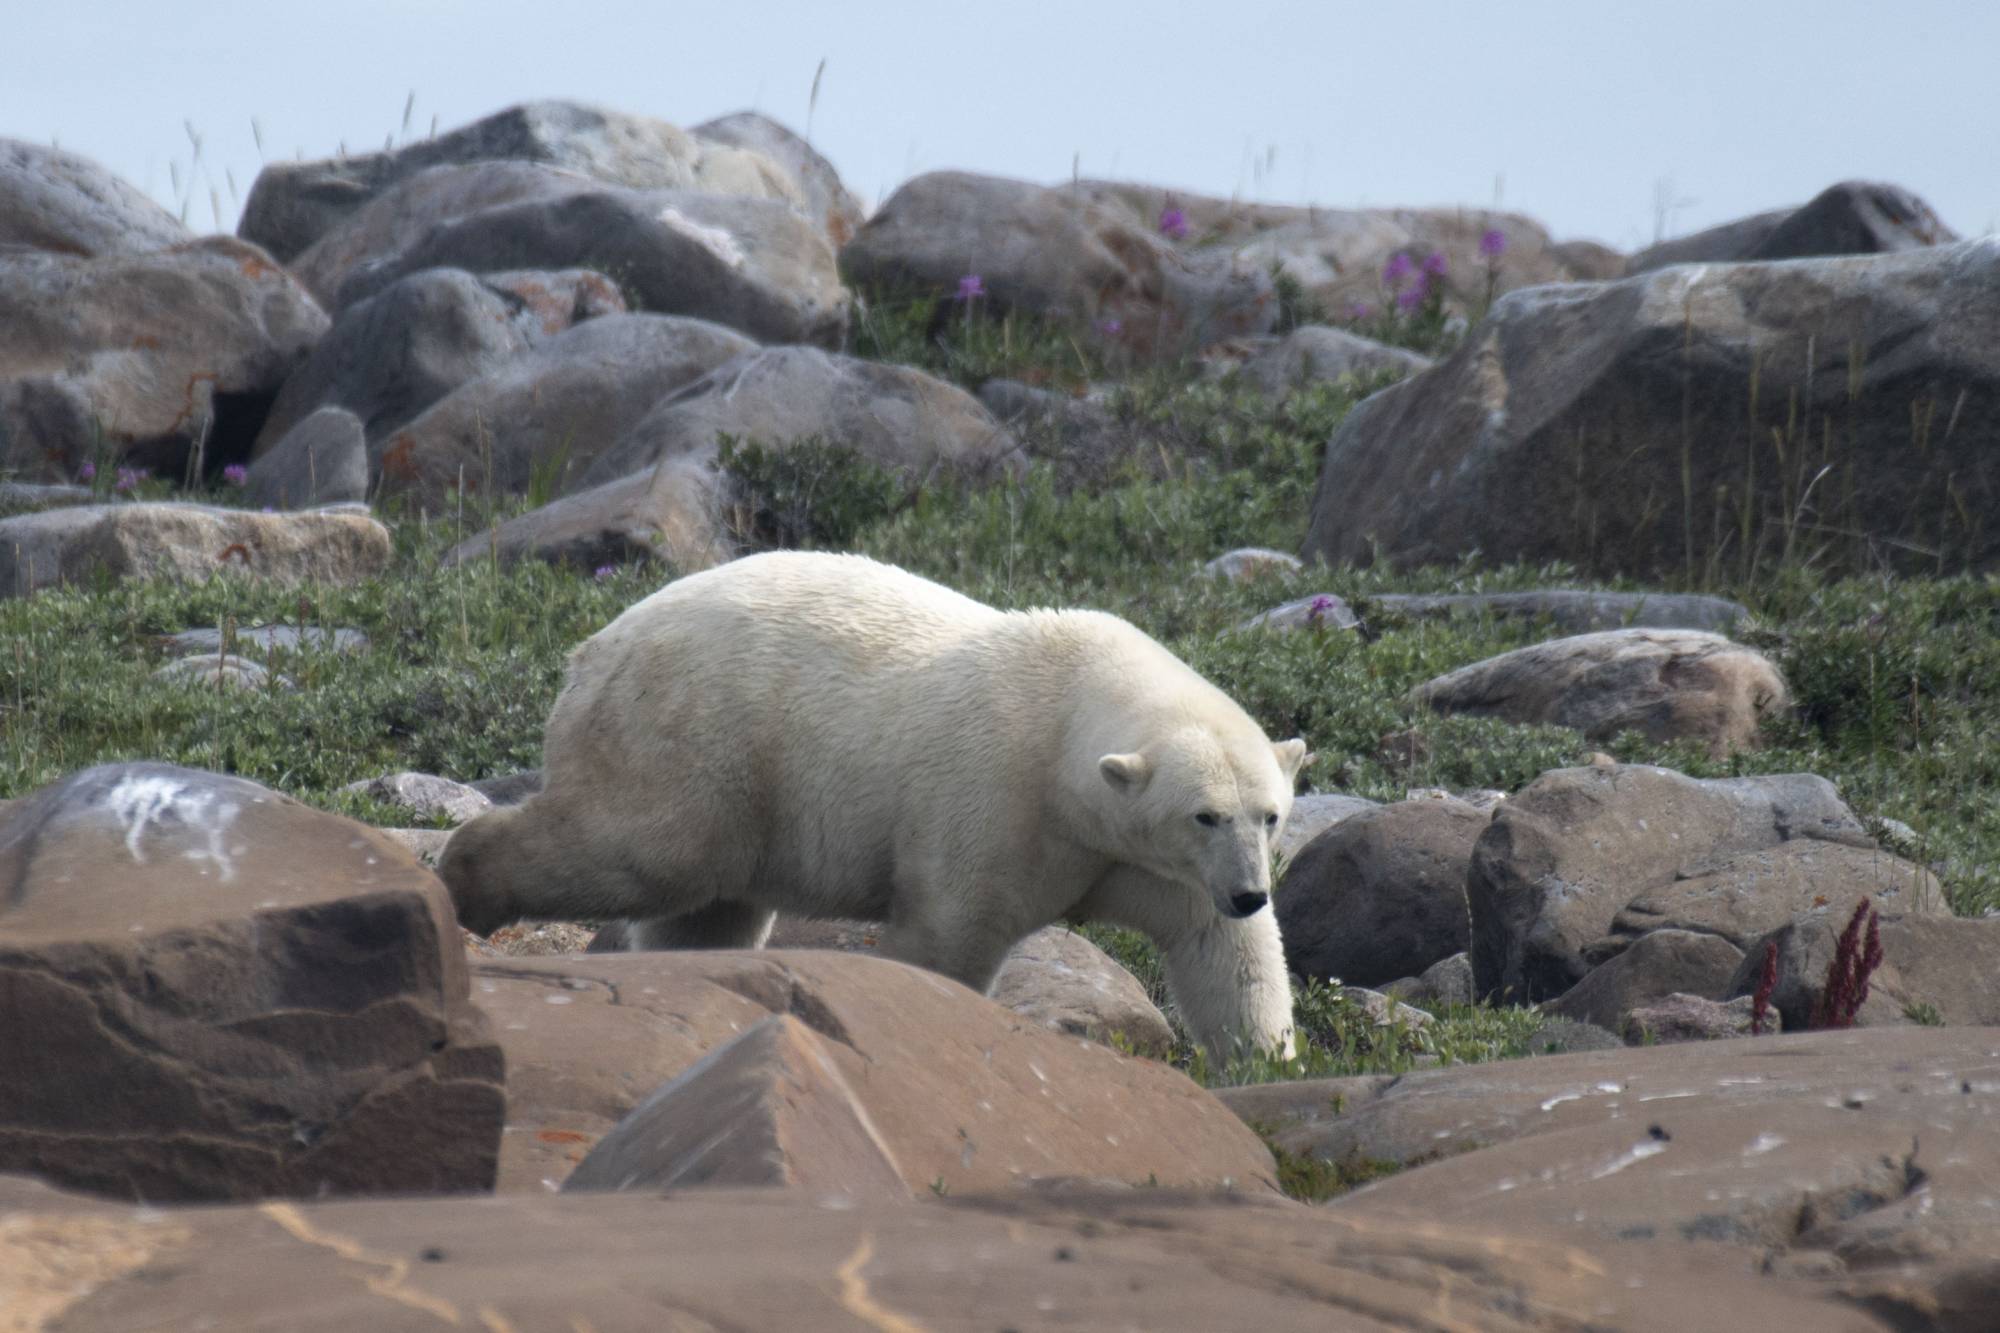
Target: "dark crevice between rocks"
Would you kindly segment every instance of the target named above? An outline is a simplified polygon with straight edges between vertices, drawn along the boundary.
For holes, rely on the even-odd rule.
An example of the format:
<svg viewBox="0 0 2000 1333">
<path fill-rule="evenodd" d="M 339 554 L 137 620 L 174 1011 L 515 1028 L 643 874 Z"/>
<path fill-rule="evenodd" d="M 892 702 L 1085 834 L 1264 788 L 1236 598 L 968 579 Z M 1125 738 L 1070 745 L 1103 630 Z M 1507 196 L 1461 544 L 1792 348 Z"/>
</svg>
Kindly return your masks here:
<svg viewBox="0 0 2000 1333">
<path fill-rule="evenodd" d="M 711 978 L 713 983 L 766 1009 L 774 1015 L 789 1014 L 816 1032 L 847 1047 L 864 1060 L 869 1058 L 857 1045 L 849 1032 L 829 1007 L 788 969 L 774 964 L 768 974 L 762 976 L 742 975 Z"/>
</svg>

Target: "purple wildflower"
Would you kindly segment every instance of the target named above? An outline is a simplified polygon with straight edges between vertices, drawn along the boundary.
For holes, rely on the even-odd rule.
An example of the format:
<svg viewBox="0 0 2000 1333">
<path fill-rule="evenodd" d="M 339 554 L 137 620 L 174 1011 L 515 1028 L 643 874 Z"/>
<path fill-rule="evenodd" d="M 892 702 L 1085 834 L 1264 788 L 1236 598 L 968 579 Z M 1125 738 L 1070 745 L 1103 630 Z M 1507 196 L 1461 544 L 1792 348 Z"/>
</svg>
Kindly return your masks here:
<svg viewBox="0 0 2000 1333">
<path fill-rule="evenodd" d="M 1098 326 L 1100 332 L 1106 336 L 1116 336 L 1122 332 L 1122 321 L 1116 318 L 1108 318 L 1101 321 Z"/>
<path fill-rule="evenodd" d="M 240 487 L 246 484 L 248 475 L 247 468 L 240 464 L 229 464 L 223 470 L 222 475 L 227 484 Z"/>
<path fill-rule="evenodd" d="M 1497 260 L 1505 253 L 1507 246 L 1507 235 L 1499 228 L 1489 228 L 1482 233 L 1479 245 L 1480 254 L 1490 260 Z"/>
<path fill-rule="evenodd" d="M 1406 312 L 1414 311 L 1422 304 L 1427 294 L 1427 284 L 1420 282 L 1398 292 L 1396 296 L 1396 304 L 1399 310 Z"/>
<path fill-rule="evenodd" d="M 86 461 L 78 469 L 78 476 L 79 480 L 87 482 L 95 478 L 97 469 L 95 463 Z"/>
<path fill-rule="evenodd" d="M 1432 251 L 1425 259 L 1422 264 L 1422 273 L 1434 277 L 1440 277 L 1446 274 L 1448 270 L 1448 258 L 1442 251 Z"/>
<path fill-rule="evenodd" d="M 1408 254 L 1399 251 L 1390 258 L 1383 271 L 1383 280 L 1391 290 L 1396 290 L 1413 271 L 1414 265 Z"/>
<path fill-rule="evenodd" d="M 1159 216 L 1158 228 L 1161 233 L 1175 240 L 1184 239 L 1188 233 L 1189 227 L 1184 210 L 1177 207 L 1166 207 Z"/>
<path fill-rule="evenodd" d="M 967 302 L 988 294 L 983 285 L 981 276 L 975 273 L 966 275 L 959 280 L 958 289 L 954 299 L 960 302 Z"/>
<path fill-rule="evenodd" d="M 598 581 L 603 581 L 612 577 L 617 573 L 616 566 L 607 564 L 597 567 L 594 572 L 593 578 Z"/>
<path fill-rule="evenodd" d="M 1370 304 L 1363 302 L 1355 302 L 1350 307 L 1349 313 L 1351 319 L 1359 321 L 1368 319 L 1373 315 L 1374 309 Z"/>
<path fill-rule="evenodd" d="M 114 489 L 119 492 L 127 492 L 133 490 L 146 475 L 146 470 L 124 467 L 118 468 Z"/>
<path fill-rule="evenodd" d="M 1308 622 L 1314 625 L 1318 625 L 1326 613 L 1334 609 L 1337 604 L 1336 598 L 1326 595 L 1316 595 L 1309 605 L 1307 614 Z"/>
</svg>

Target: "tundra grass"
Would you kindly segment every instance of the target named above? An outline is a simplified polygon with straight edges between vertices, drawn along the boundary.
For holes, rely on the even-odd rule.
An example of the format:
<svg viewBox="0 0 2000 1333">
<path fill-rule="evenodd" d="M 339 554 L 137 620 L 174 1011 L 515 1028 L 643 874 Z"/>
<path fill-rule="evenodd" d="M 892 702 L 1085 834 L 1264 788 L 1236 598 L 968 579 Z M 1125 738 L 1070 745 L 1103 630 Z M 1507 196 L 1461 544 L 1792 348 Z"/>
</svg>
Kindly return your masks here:
<svg viewBox="0 0 2000 1333">
<path fill-rule="evenodd" d="M 1304 735 L 1317 753 L 1306 786 L 1389 800 L 1416 786 L 1513 789 L 1594 749 L 1703 776 L 1810 770 L 1831 778 L 1863 816 L 1906 822 L 1961 914 L 2000 907 L 2000 579 L 1825 578 L 1798 567 L 1720 591 L 1746 601 L 1758 619 L 1739 635 L 1773 655 L 1794 687 L 1796 714 L 1769 726 L 1764 747 L 1726 760 L 1629 735 L 1593 744 L 1561 729 L 1426 715 L 1407 704 L 1408 690 L 1434 675 L 1548 636 L 1548 626 L 1476 618 L 1404 622 L 1369 613 L 1369 596 L 1386 591 L 1492 591 L 1584 582 L 1568 567 L 1339 568 L 1230 584 L 1203 576 L 1203 561 L 1237 546 L 1299 547 L 1323 441 L 1355 399 L 1354 390 L 1321 386 L 1269 404 L 1220 384 L 1160 378 L 1128 384 L 1115 408 L 1150 444 L 1099 487 L 1066 487 L 1044 462 L 1019 483 L 980 489 L 938 484 L 905 501 L 862 478 L 808 489 L 839 510 L 791 515 L 795 530 L 823 544 L 869 552 L 1004 607 L 1079 604 L 1113 611 L 1144 627 L 1239 700 L 1273 736 Z M 470 781 L 534 766 L 567 651 L 671 575 L 642 565 L 587 575 L 537 564 L 440 569 L 439 555 L 492 514 L 424 519 L 394 515 L 394 567 L 360 586 L 283 591 L 218 577 L 201 584 L 105 581 L 0 603 L 0 797 L 17 796 L 92 763 L 149 758 L 243 775 L 318 805 L 385 824 L 405 817 L 337 792 L 341 784 L 404 768 Z M 1533 1052 L 1534 1020 L 1522 1010 L 1456 1010 L 1426 1030 L 1376 1029 L 1337 997 L 1310 993 L 1300 1001 L 1310 1042 L 1298 1065 L 1207 1070 L 1187 1047 L 1180 1059 L 1210 1082 L 1380 1071 Z M 296 688 L 238 692 L 154 682 L 170 633 L 200 626 L 233 632 L 266 622 L 361 629 L 372 645 L 354 656 L 317 651 L 258 655 Z M 1242 631 L 1245 617 L 1290 598 L 1327 591 L 1351 600 L 1371 630 Z M 1158 989 L 1157 962 L 1142 939 L 1091 932 Z M 836 447 L 817 466 L 845 468 Z"/>
</svg>

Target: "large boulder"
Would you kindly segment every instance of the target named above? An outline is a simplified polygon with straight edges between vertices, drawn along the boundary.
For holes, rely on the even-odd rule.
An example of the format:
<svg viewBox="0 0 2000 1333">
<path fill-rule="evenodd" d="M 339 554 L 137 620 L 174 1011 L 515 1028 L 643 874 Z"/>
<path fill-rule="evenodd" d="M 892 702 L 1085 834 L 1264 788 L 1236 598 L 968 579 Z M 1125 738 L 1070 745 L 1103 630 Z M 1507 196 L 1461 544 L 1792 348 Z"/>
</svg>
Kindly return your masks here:
<svg viewBox="0 0 2000 1333">
<path fill-rule="evenodd" d="M 300 420 L 246 469 L 244 497 L 252 506 L 291 509 L 364 500 L 369 488 L 369 467 L 365 431 L 360 418 L 344 407 L 323 406 Z"/>
<path fill-rule="evenodd" d="M 148 196 L 89 158 L 53 147 L 0 137 L 0 252 L 15 247 L 89 258 L 164 249 L 192 240 L 192 232 Z"/>
<path fill-rule="evenodd" d="M 1754 261 L 1891 252 L 1948 243 L 1959 239 L 1922 198 L 1892 184 L 1852 181 L 1833 185 L 1802 207 L 1764 212 L 1656 244 L 1629 257 L 1625 272 L 1635 274 L 1675 264 Z"/>
<path fill-rule="evenodd" d="M 1664 1333 L 1743 1326 L 1879 1333 L 1891 1326 L 1854 1307 L 1868 1295 L 1758 1273 L 1738 1256 L 1631 1248 L 1586 1250 L 1436 1222 L 1390 1223 L 1260 1199 L 1160 1190 L 1030 1192 L 905 1204 L 846 1199 L 799 1200 L 779 1191 L 714 1189 L 134 1211 L 0 1178 L 0 1213 L 19 1261 L 3 1279 L 23 1328 L 95 1333 L 151 1327 L 395 1333 L 453 1327 L 505 1330 L 933 1330 L 1082 1328 L 1257 1329 L 1264 1333 L 1443 1328 L 1509 1333 L 1593 1329 Z M 1885 1294 L 1886 1308 L 1976 1319 L 1983 1289 L 1953 1290 L 1923 1271 Z"/>
<path fill-rule="evenodd" d="M 1623 260 L 1585 244 L 1556 245 L 1540 222 L 1519 214 L 1449 208 L 1336 209 L 1274 205 L 1208 197 L 1143 184 L 1084 181 L 1080 187 L 1085 196 L 1128 212 L 1142 226 L 1156 231 L 1172 210 L 1185 223 L 1184 249 L 1224 251 L 1262 272 L 1275 267 L 1334 317 L 1345 317 L 1357 304 L 1380 308 L 1387 301 L 1382 272 L 1391 258 L 1401 253 L 1421 262 L 1434 252 L 1444 257 L 1446 271 L 1437 278 L 1447 309 L 1459 313 L 1483 308 L 1489 291 L 1507 292 L 1521 286 L 1615 277 Z M 1503 237 L 1504 253 L 1491 261 L 1481 248 L 1488 231 Z"/>
<path fill-rule="evenodd" d="M 549 100 L 517 104 L 448 133 L 391 150 L 304 162 L 273 162 L 262 168 L 246 202 L 237 233 L 288 261 L 392 186 L 432 167 L 488 162 L 535 163 L 569 170 L 595 181 L 638 189 L 671 188 L 801 202 L 798 189 L 781 169 L 758 154 L 711 139 L 706 141 L 663 121 L 567 101 Z"/>
<path fill-rule="evenodd" d="M 1743 957 L 1742 947 L 1718 936 L 1694 931 L 1668 928 L 1652 931 L 1593 969 L 1565 994 L 1543 1006 L 1543 1012 L 1619 1032 L 1625 1031 L 1627 1017 L 1633 1011 L 1679 993 L 1718 1001 L 1725 995 Z"/>
<path fill-rule="evenodd" d="M 1345 418 L 1325 451 L 1304 554 L 1337 564 L 1453 562 L 1476 550 L 1488 561 L 1559 562 L 1634 575 L 1749 574 L 1765 562 L 1810 559 L 1832 567 L 1916 561 L 1926 569 L 1992 566 L 2000 557 L 2000 527 L 1975 521 L 2000 482 L 2000 250 L 1980 241 L 1877 256 L 1667 268 L 1606 284 L 1536 288 L 1506 295 L 1453 355 L 1432 370 L 1371 396 Z"/>
<path fill-rule="evenodd" d="M 500 367 L 564 327 L 549 330 L 545 316 L 508 290 L 466 272 L 442 268 L 410 275 L 342 311 L 327 334 L 285 384 L 259 434 L 253 453 L 267 452 L 304 419 L 323 407 L 341 407 L 359 417 L 368 440 L 377 442 L 465 382 Z"/>
<path fill-rule="evenodd" d="M 1869 997 L 1855 1016 L 1858 1027 L 1911 1023 L 1920 1014 L 1933 1023 L 2000 1026 L 2000 918 L 1958 920 L 1934 914 L 1893 914 L 1884 911 L 1876 925 L 1883 960 L 1869 980 Z M 1851 919 L 1857 896 L 1835 894 L 1824 908 L 1807 912 L 1748 945 L 1743 961 L 1722 993 L 1727 996 L 1754 995 L 1758 988 L 1768 945 L 1776 948 L 1776 983 L 1768 1001 L 1790 1030 L 1812 1026 L 1822 1001 L 1841 935 Z"/>
<path fill-rule="evenodd" d="M 83 466 L 123 462 L 177 474 L 202 441 L 211 459 L 242 451 L 280 385 L 328 328 L 328 319 L 303 288 L 258 249 L 227 238 L 211 238 L 164 250 L 86 258 L 26 251 L 0 251 L 0 467 L 30 479 L 68 480 Z"/>
<path fill-rule="evenodd" d="M 1085 329 L 1094 340 L 1137 356 L 1170 359 L 1223 339 L 1269 331 L 1278 313 L 1274 290 L 1265 267 L 1220 253 L 1183 253 L 1125 210 L 1093 201 L 1077 191 L 961 172 L 934 172 L 919 176 L 899 187 L 841 252 L 841 266 L 851 281 L 901 297 L 951 298 L 968 275 L 980 278 L 983 301 Z"/>
<path fill-rule="evenodd" d="M 434 507 L 463 485 L 482 494 L 521 495 L 539 478 L 560 491 L 638 423 L 658 401 L 756 346 L 751 340 L 730 329 L 701 320 L 653 314 L 617 314 L 588 320 L 461 384 L 406 425 L 379 438 L 374 454 L 385 493 L 413 493 Z"/>
<path fill-rule="evenodd" d="M 23 596 L 49 586 L 87 582 L 104 575 L 113 579 L 169 577 L 199 583 L 218 572 L 290 585 L 309 583 L 348 585 L 381 573 L 389 564 L 393 545 L 387 528 L 358 506 L 285 513 L 263 513 L 187 504 L 151 502 L 79 506 L 0 519 L 0 597 Z"/>
<path fill-rule="evenodd" d="M 612 276 L 634 309 L 706 319 L 741 330 L 759 341 L 839 346 L 845 335 L 849 302 L 827 240 L 795 207 L 778 200 L 713 195 L 684 190 L 638 190 L 599 187 L 562 189 L 514 202 L 498 203 L 440 221 L 400 250 L 350 270 L 341 283 L 338 304 L 345 306 L 410 273 L 439 266 L 482 272 L 528 269 L 589 269 Z"/>
<path fill-rule="evenodd" d="M 814 149 L 810 143 L 779 122 L 752 110 L 722 116 L 695 126 L 691 132 L 698 140 L 752 152 L 785 171 L 797 186 L 805 213 L 824 231 L 836 252 L 853 238 L 866 219 L 866 206 L 845 187 L 831 163 Z"/>
<path fill-rule="evenodd" d="M 1361 810 L 1328 827 L 1291 858 L 1273 901 L 1283 931 L 1288 967 L 1298 975 L 1372 987 L 1417 974 L 1467 948 L 1470 935 L 1464 883 L 1473 847 L 1492 818 L 1489 813 L 1457 800 L 1414 800 Z"/>
<path fill-rule="evenodd" d="M 1079 932 L 1053 925 L 1030 935 L 1013 946 L 991 987 L 990 997 L 997 1003 L 1052 1030 L 1111 1044 L 1123 1043 L 1125 1048 L 1144 1055 L 1164 1056 L 1174 1044 L 1173 1030 L 1136 977 Z"/>
<path fill-rule="evenodd" d="M 1378 807 L 1380 803 L 1364 798 L 1340 793 L 1304 793 L 1295 798 L 1291 811 L 1273 844 L 1273 850 L 1282 861 L 1289 862 L 1306 846 L 1329 828 L 1351 816 Z"/>
<path fill-rule="evenodd" d="M 1757 875 L 1757 862 L 1740 863 L 1799 839 L 1873 851 L 1873 841 L 1827 780 L 1805 774 L 1698 780 L 1658 767 L 1609 765 L 1550 771 L 1500 805 L 1473 851 L 1467 882 L 1475 982 L 1481 997 L 1518 1003 L 1557 998 L 1582 979 L 1592 965 L 1585 951 L 1609 934 L 1614 918 L 1633 900 L 1680 880 L 1741 864 L 1740 874 Z"/>
<path fill-rule="evenodd" d="M 120 764 L 85 770 L 0 812 L 0 1004 L 8 1016 L 0 1031 L 0 1170 L 31 1171 L 67 1185 L 149 1203 L 351 1193 L 418 1193 L 491 1188 L 505 1111 L 500 1055 L 469 999 L 465 959 L 450 901 L 438 881 L 385 836 L 241 779 L 158 764 Z"/>
<path fill-rule="evenodd" d="M 1226 1180 L 1246 1194 L 1275 1189 L 1275 1173 L 1262 1144 L 1203 1090 L 1170 1067 L 1049 1029 L 948 980 L 903 964 L 828 950 L 596 952 L 583 957 L 493 960 L 474 965 L 475 993 L 507 1052 L 510 1131 L 503 1145 L 499 1188 L 536 1192 L 561 1184 L 578 1161 L 672 1079 L 690 1085 L 665 1100 L 700 1112 L 714 1136 L 729 1133 L 734 1114 L 716 1088 L 769 1088 L 815 1065 L 832 1073 L 804 1075 L 806 1124 L 818 1125 L 843 1153 L 853 1142 L 842 1125 L 866 1123 L 880 1151 L 863 1157 L 861 1181 L 880 1183 L 878 1157 L 887 1159 L 909 1193 L 920 1196 L 1010 1189 L 1042 1179 L 1084 1177 L 1138 1184 L 1222 1186 Z M 798 1019 L 804 1028 L 769 1029 L 731 1054 L 723 1051 L 776 1015 Z M 700 1089 L 705 1065 L 720 1072 L 716 1084 Z M 772 1119 L 742 1129 L 768 1139 Z M 820 1164 L 800 1162 L 803 1180 Z"/>
<path fill-rule="evenodd" d="M 1755 744 L 1760 723 L 1786 708 L 1790 697 L 1779 669 L 1760 653 L 1718 635 L 1693 631 L 1618 629 L 1560 639 L 1522 648 L 1466 666 L 1413 688 L 1411 703 L 1443 713 L 1495 717 L 1520 723 L 1573 727 L 1590 740 L 1607 740 L 1629 729 L 1657 742 L 1695 740 L 1717 757 Z"/>
<path fill-rule="evenodd" d="M 1018 466 L 1021 457 L 1013 439 L 971 394 L 919 370 L 794 346 L 762 348 L 736 357 L 666 398 L 582 473 L 582 486 L 629 475 L 665 460 L 713 455 L 722 436 L 777 449 L 808 439 L 852 450 L 861 459 L 920 482 L 942 468 L 977 473 Z"/>
<path fill-rule="evenodd" d="M 630 564 L 659 562 L 676 573 L 694 572 L 726 561 L 741 553 L 732 523 L 729 490 L 710 458 L 682 458 L 568 495 L 505 521 L 456 545 L 441 560 L 447 568 L 490 558 L 506 569 L 526 558 L 585 572 Z"/>
</svg>

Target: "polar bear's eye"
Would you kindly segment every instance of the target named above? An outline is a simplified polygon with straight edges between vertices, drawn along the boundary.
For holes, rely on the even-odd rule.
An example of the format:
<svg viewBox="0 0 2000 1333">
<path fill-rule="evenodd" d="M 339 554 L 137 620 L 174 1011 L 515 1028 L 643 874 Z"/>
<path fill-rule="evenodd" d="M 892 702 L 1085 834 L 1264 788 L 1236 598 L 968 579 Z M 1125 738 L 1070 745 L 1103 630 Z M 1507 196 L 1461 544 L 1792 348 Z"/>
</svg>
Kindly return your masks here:
<svg viewBox="0 0 2000 1333">
<path fill-rule="evenodd" d="M 1195 817 L 1197 822 L 1206 827 L 1216 827 L 1219 822 L 1219 817 L 1211 812 L 1200 812 Z"/>
<path fill-rule="evenodd" d="M 1266 814 L 1264 821 L 1266 828 L 1275 829 L 1279 822 L 1277 814 L 1274 812 Z"/>
</svg>

